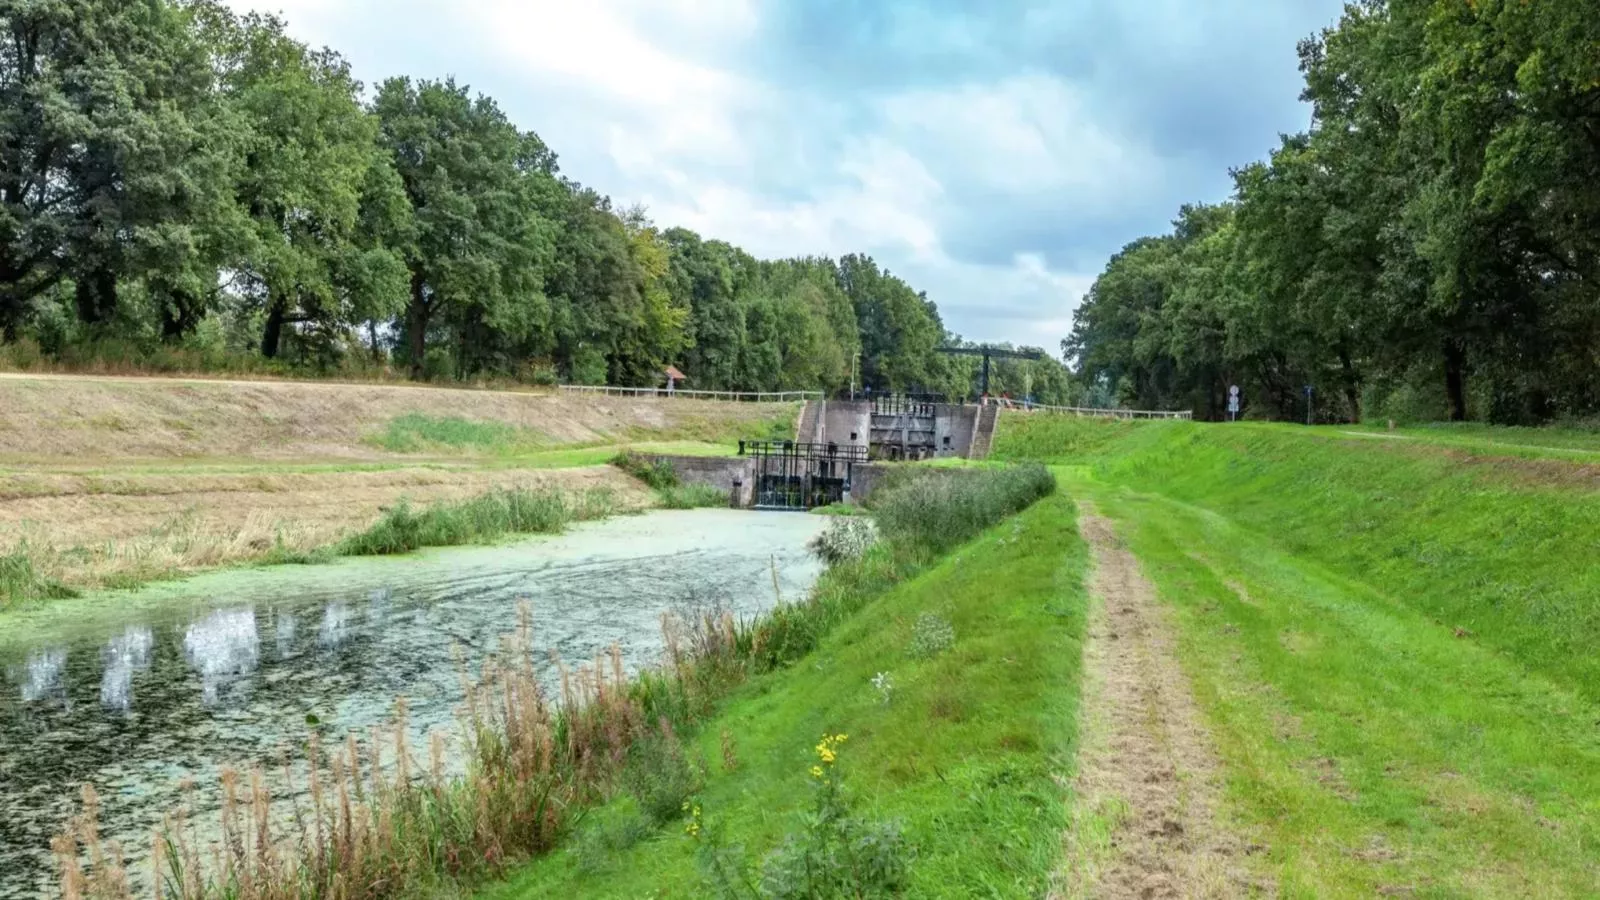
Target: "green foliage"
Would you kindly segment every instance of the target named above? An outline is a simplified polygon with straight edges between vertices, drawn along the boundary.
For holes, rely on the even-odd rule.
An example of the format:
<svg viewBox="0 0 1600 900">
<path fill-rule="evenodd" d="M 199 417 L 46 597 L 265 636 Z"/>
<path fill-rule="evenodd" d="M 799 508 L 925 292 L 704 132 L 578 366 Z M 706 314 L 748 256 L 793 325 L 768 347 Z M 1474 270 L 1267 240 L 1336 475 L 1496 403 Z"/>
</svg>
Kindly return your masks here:
<svg viewBox="0 0 1600 900">
<path fill-rule="evenodd" d="M 729 492 L 709 484 L 677 485 L 656 491 L 663 508 L 680 510 L 691 509 L 726 507 L 731 503 Z"/>
<path fill-rule="evenodd" d="M 76 592 L 52 580 L 39 575 L 24 543 L 8 554 L 0 556 L 0 610 L 19 603 L 37 600 L 62 599 L 76 596 Z"/>
<path fill-rule="evenodd" d="M 662 491 L 680 486 L 679 478 L 669 462 L 663 459 L 652 459 L 636 453 L 624 452 L 614 457 L 611 461 L 613 465 L 657 491 Z"/>
<path fill-rule="evenodd" d="M 825 565 L 834 566 L 859 561 L 876 540 L 876 531 L 871 522 L 863 518 L 855 516 L 841 516 L 831 521 L 826 529 L 809 543 L 808 547 Z"/>
<path fill-rule="evenodd" d="M 449 546 L 489 541 L 509 534 L 556 533 L 572 522 L 603 517 L 611 511 L 611 498 L 604 490 L 594 490 L 573 499 L 554 489 L 497 490 L 465 501 L 435 505 L 419 512 L 405 502 L 387 511 L 378 523 L 338 544 L 336 552 L 341 555 L 388 555 L 405 553 L 422 547 Z"/>
<path fill-rule="evenodd" d="M 657 732 L 635 741 L 628 750 L 628 760 L 620 775 L 623 788 L 636 802 L 641 813 L 654 828 L 683 818 L 687 802 L 702 787 L 703 777 L 690 760 L 668 721 L 663 719 Z"/>
<path fill-rule="evenodd" d="M 1594 139 L 1600 80 L 1593 50 L 1600 38 L 1600 4 L 1519 2 L 1349 3 L 1338 23 L 1298 48 L 1314 119 L 1310 132 L 1286 137 L 1268 159 L 1235 170 L 1236 197 L 1221 206 L 1184 206 L 1170 234 L 1134 241 L 1110 262 L 1081 307 L 1064 351 L 1076 358 L 1083 381 L 1113 391 L 1121 403 L 1147 408 L 1189 408 L 1210 419 L 1225 418 L 1228 386 L 1241 385 L 1248 416 L 1304 421 L 1306 384 L 1317 390 L 1313 414 L 1321 421 L 1452 417 L 1521 425 L 1600 410 L 1600 372 L 1592 362 L 1593 335 L 1600 326 L 1600 190 L 1595 179 L 1575 175 L 1600 168 L 1600 145 Z"/>
<path fill-rule="evenodd" d="M 1055 478 L 1042 464 L 1025 463 L 1013 466 L 979 469 L 944 469 L 917 471 L 899 483 L 885 485 L 872 496 L 873 518 L 885 540 L 907 551 L 939 554 L 966 541 L 1002 519 L 1020 511 L 1055 492 Z"/>
<path fill-rule="evenodd" d="M 740 766 L 711 774 L 693 801 L 685 831 L 620 849 L 607 867 L 577 866 L 572 855 L 558 853 L 535 862 L 508 884 L 485 892 L 486 900 L 569 895 L 602 898 L 665 896 L 764 896 L 762 863 L 770 858 L 765 888 L 805 896 L 851 896 L 820 888 L 806 895 L 807 878 L 849 869 L 866 897 L 895 886 L 907 897 L 1045 896 L 1059 861 L 1069 802 L 1056 776 L 1070 769 L 1075 751 L 1087 556 L 1075 529 L 1071 502 L 1061 497 L 1046 500 L 922 571 L 880 550 L 825 574 L 812 601 L 843 611 L 800 664 L 756 678 L 699 729 L 697 742 L 706 757 L 721 752 L 723 731 L 736 736 Z M 935 657 L 920 659 L 909 654 L 912 621 L 932 606 L 938 608 L 962 637 L 959 645 Z M 847 790 L 835 801 L 817 790 L 818 734 L 848 734 L 840 757 L 848 770 Z M 870 686 L 873 675 L 887 667 L 895 671 L 895 702 L 884 705 Z M 630 809 L 600 810 L 601 821 L 618 822 Z M 807 859 L 817 864 L 810 875 L 796 870 Z"/>
<path fill-rule="evenodd" d="M 611 459 L 613 465 L 641 481 L 654 490 L 661 505 L 668 509 L 690 509 L 727 506 L 730 502 L 729 492 L 704 483 L 683 484 L 668 460 L 652 459 L 636 453 L 625 452 Z"/>
</svg>

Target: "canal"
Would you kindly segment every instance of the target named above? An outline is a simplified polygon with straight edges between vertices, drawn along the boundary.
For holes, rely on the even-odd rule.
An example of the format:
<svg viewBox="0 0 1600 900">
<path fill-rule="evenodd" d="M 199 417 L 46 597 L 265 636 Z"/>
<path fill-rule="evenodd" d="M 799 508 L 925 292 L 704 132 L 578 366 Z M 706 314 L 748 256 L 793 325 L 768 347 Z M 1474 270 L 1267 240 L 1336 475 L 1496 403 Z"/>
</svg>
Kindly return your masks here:
<svg viewBox="0 0 1600 900">
<path fill-rule="evenodd" d="M 49 841 L 75 807 L 80 784 L 93 784 L 102 801 L 102 830 L 135 861 L 148 855 L 151 829 L 183 798 L 182 782 L 193 780 L 196 820 L 214 817 L 216 777 L 224 766 L 278 768 L 317 730 L 326 743 L 388 721 L 396 698 L 406 696 L 414 735 L 453 728 L 461 696 L 461 658 L 475 665 L 515 628 L 520 604 L 531 607 L 535 650 L 578 665 L 617 643 L 631 671 L 659 659 L 662 614 L 724 608 L 747 617 L 805 593 L 822 570 L 804 547 L 827 523 L 821 516 L 700 509 L 655 512 L 574 526 L 567 534 L 490 547 L 435 550 L 398 558 L 344 560 L 323 566 L 254 568 L 214 574 L 144 590 L 84 598 L 0 619 L 0 899 L 54 895 Z"/>
</svg>

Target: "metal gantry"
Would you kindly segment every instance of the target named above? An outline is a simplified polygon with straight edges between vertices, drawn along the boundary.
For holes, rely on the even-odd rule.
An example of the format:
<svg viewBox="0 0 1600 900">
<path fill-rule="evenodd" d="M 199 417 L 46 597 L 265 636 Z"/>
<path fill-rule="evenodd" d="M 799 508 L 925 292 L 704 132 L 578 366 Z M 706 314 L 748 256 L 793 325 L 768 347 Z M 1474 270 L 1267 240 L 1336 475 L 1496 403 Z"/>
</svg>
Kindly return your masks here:
<svg viewBox="0 0 1600 900">
<path fill-rule="evenodd" d="M 754 504 L 757 509 L 805 510 L 842 502 L 850 487 L 854 464 L 867 462 L 867 448 L 847 444 L 786 441 L 741 441 L 739 453 L 753 460 Z"/>
</svg>

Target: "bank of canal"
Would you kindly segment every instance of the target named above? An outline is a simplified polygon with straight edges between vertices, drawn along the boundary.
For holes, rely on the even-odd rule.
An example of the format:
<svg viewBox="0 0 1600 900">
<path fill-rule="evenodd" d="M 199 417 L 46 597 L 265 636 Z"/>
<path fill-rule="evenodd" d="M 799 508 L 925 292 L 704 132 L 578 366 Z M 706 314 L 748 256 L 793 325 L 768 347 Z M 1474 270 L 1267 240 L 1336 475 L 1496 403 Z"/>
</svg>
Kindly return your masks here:
<svg viewBox="0 0 1600 900">
<path fill-rule="evenodd" d="M 776 585 L 786 599 L 803 595 L 822 571 L 804 545 L 827 525 L 822 516 L 699 509 L 658 512 L 577 525 L 564 534 L 491 547 L 435 550 L 400 558 L 342 560 L 325 566 L 264 568 L 218 573 L 136 592 L 72 601 L 0 623 L 0 899 L 30 898 L 52 890 L 48 842 L 73 808 L 79 784 L 93 783 L 104 804 L 102 828 L 134 857 L 146 855 L 150 830 L 182 797 L 182 782 L 193 780 L 198 817 L 213 818 L 215 777 L 223 766 L 279 768 L 314 729 L 330 741 L 387 721 L 397 695 L 407 697 L 414 735 L 452 726 L 462 693 L 456 647 L 472 667 L 515 627 L 520 600 L 532 606 L 535 648 L 576 665 L 619 643 L 630 670 L 657 661 L 663 613 L 720 606 L 746 616 L 772 607 Z M 552 687 L 557 670 L 545 665 Z"/>
</svg>

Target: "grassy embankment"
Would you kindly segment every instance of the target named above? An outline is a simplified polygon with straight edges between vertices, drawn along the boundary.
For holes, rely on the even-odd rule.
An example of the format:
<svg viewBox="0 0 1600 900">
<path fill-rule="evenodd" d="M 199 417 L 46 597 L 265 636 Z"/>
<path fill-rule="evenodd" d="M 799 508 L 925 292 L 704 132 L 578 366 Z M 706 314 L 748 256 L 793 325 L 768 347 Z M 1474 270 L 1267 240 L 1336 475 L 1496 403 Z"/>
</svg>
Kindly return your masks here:
<svg viewBox="0 0 1600 900">
<path fill-rule="evenodd" d="M 1600 738 L 1600 660 L 1592 651 L 1600 637 L 1600 571 L 1592 565 L 1600 528 L 1600 470 L 1539 449 L 1552 443 L 1542 435 L 1452 432 L 1452 447 L 1426 441 L 1381 440 L 1277 426 L 1121 423 L 1010 417 L 1002 426 L 995 456 L 1056 462 L 1069 487 L 1115 518 L 1177 617 L 1181 655 L 1225 761 L 1229 810 L 1268 846 L 1263 862 L 1287 896 L 1594 896 L 1600 892 Z"/>
<path fill-rule="evenodd" d="M 592 510 L 606 491 L 616 512 L 659 504 L 653 494 L 607 464 L 622 448 L 685 455 L 732 454 L 737 438 L 791 434 L 798 409 L 792 404 L 758 405 L 325 384 L 227 384 L 105 379 L 17 379 L 0 385 L 0 609 L 88 590 L 127 587 L 229 565 L 311 560 L 361 547 L 363 530 L 406 524 L 420 541 L 486 540 L 521 528 L 514 515 L 501 515 L 509 496 L 561 495 L 569 507 Z"/>
<path fill-rule="evenodd" d="M 819 740 L 825 735 L 848 735 L 835 749 L 853 817 L 898 826 L 869 836 L 870 856 L 836 848 L 862 870 L 897 869 L 907 897 L 1042 896 L 1058 860 L 1067 799 L 1055 777 L 1070 771 L 1075 746 L 1086 551 L 1075 536 L 1074 507 L 1066 497 L 1053 497 L 986 532 L 986 524 L 1009 511 L 973 499 L 949 502 L 959 483 L 940 478 L 910 484 L 886 497 L 873 516 L 892 548 L 911 546 L 937 563 L 846 615 L 797 665 L 759 677 L 740 689 L 691 746 L 706 766 L 685 822 L 657 827 L 638 799 L 625 795 L 602 809 L 568 845 L 484 896 L 494 898 L 547 897 L 835 896 L 827 891 L 784 893 L 803 881 L 769 855 L 790 862 L 815 834 L 801 826 L 818 801 Z M 1023 478 L 1020 472 L 995 472 L 989 478 Z M 963 538 L 980 530 L 983 536 L 960 547 Z M 713 875 L 712 859 L 723 865 L 724 877 Z"/>
<path fill-rule="evenodd" d="M 432 764 L 401 778 L 411 754 L 392 732 L 382 775 L 371 764 L 377 745 L 328 751 L 332 782 L 314 796 L 308 829 L 262 842 L 258 824 L 271 821 L 270 802 L 248 787 L 222 824 L 231 845 L 218 872 L 181 826 L 173 836 L 165 872 L 185 898 L 280 896 L 290 885 L 314 895 L 337 882 L 353 895 L 376 898 L 452 892 L 516 860 L 563 843 L 568 849 L 525 871 L 500 893 L 546 897 L 576 877 L 581 896 L 637 896 L 640 884 L 669 896 L 703 896 L 711 876 L 695 864 L 716 835 L 735 835 L 739 844 L 714 853 L 724 870 L 755 868 L 759 854 L 788 834 L 796 847 L 860 864 L 820 869 L 852 885 L 901 881 L 917 896 L 1041 890 L 1056 861 L 1065 808 L 1055 775 L 1068 769 L 1073 748 L 1085 553 L 1072 534 L 1073 508 L 1041 468 L 1023 468 L 908 484 L 886 496 L 876 514 L 878 542 L 857 521 L 844 522 L 826 544 L 835 563 L 810 596 L 751 624 L 716 616 L 669 631 L 670 663 L 630 684 L 606 661 L 564 683 L 560 711 L 542 702 L 523 659 L 525 635 L 471 694 L 466 730 L 474 761 L 467 778 L 447 783 Z M 66 886 L 90 897 L 124 897 L 113 870 L 87 875 L 68 864 Z M 57 843 L 66 860 L 96 854 L 91 808 L 78 828 Z M 803 826 L 806 795 L 828 804 L 828 825 Z M 819 757 L 822 734 L 842 735 Z M 587 822 L 579 812 L 597 800 L 604 803 Z"/>
</svg>

